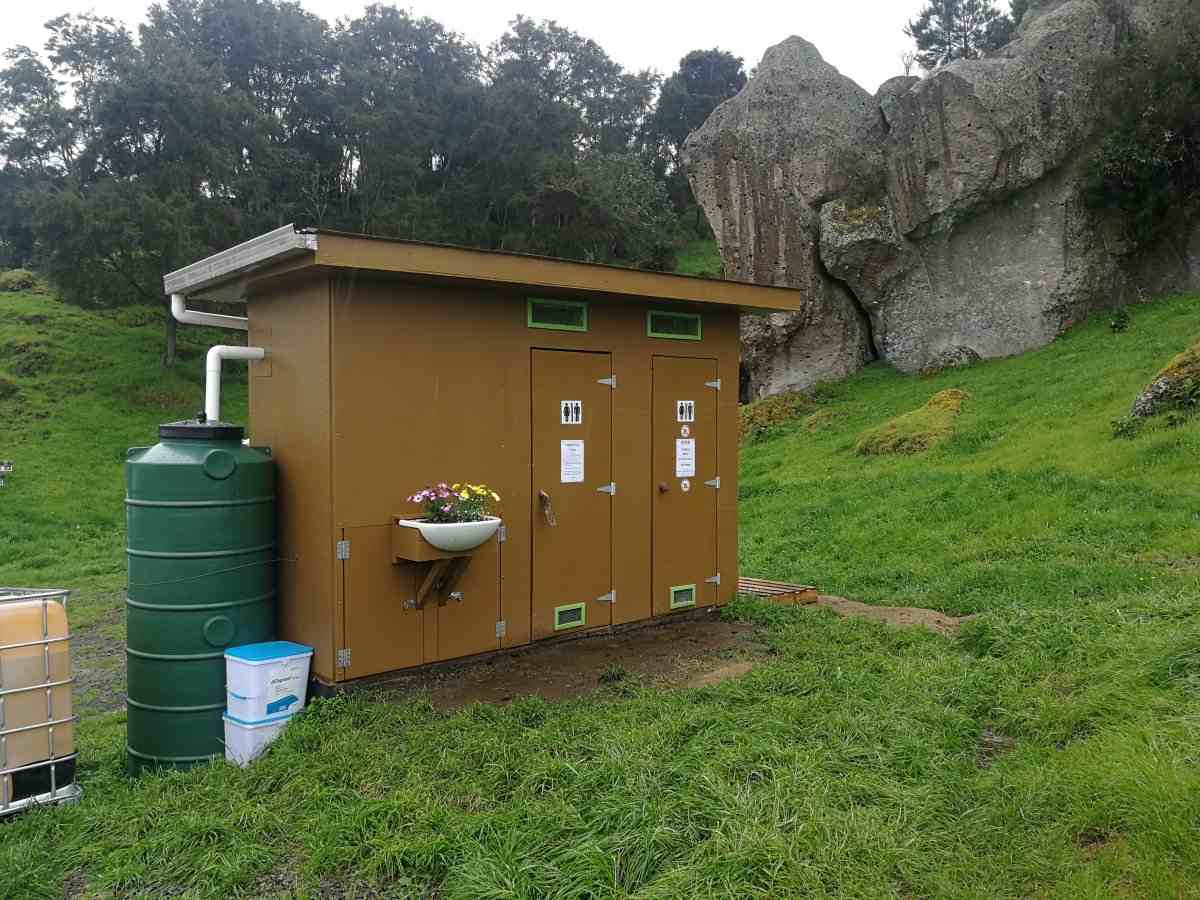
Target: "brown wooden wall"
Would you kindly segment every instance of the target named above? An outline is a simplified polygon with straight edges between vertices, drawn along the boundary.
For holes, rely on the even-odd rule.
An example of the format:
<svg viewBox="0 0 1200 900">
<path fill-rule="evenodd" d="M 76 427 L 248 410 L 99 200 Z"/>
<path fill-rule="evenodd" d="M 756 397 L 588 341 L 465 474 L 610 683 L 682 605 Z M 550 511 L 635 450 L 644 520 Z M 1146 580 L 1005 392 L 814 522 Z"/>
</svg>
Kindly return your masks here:
<svg viewBox="0 0 1200 900">
<path fill-rule="evenodd" d="M 279 631 L 282 636 L 314 647 L 313 673 L 329 682 L 336 678 L 333 653 L 341 636 L 336 625 L 332 511 L 330 339 L 330 300 L 328 278 L 311 278 L 299 284 L 255 296 L 249 307 L 249 343 L 269 348 L 269 359 L 250 364 L 250 436 L 253 443 L 271 447 L 277 463 L 277 484 L 279 604 Z"/>
<path fill-rule="evenodd" d="M 326 681 L 357 677 L 367 672 L 333 670 L 331 652 L 346 640 L 342 564 L 334 562 L 334 542 L 353 533 L 352 552 L 360 584 L 366 571 L 376 592 L 408 593 L 414 577 L 387 557 L 385 536 L 395 515 L 418 512 L 404 497 L 436 480 L 486 482 L 501 494 L 508 539 L 503 548 L 500 614 L 507 626 L 502 646 L 517 646 L 531 641 L 530 361 L 532 348 L 609 351 L 617 381 L 612 408 L 613 476 L 618 486 L 612 508 L 614 625 L 651 617 L 651 368 L 654 355 L 715 358 L 724 389 L 719 392 L 718 562 L 722 576 L 718 602 L 732 598 L 737 578 L 737 443 L 738 313 L 734 309 L 703 308 L 704 340 L 697 342 L 652 339 L 646 336 L 646 309 L 688 307 L 618 299 L 590 301 L 589 331 L 577 333 L 527 328 L 525 292 L 503 288 L 422 284 L 346 271 L 250 300 L 251 342 L 268 347 L 269 375 L 251 377 L 251 431 L 254 443 L 271 445 L 279 464 L 282 555 L 297 559 L 281 564 L 281 636 L 317 646 L 315 672 Z M 370 613 L 379 620 L 372 639 L 436 647 L 437 616 L 405 614 L 386 597 Z"/>
</svg>

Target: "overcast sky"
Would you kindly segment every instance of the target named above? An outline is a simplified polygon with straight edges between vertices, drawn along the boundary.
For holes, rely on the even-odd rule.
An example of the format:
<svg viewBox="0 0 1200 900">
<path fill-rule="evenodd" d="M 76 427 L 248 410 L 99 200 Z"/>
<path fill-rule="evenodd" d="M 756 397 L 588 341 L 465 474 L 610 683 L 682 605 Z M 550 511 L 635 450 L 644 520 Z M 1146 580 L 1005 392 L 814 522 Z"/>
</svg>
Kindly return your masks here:
<svg viewBox="0 0 1200 900">
<path fill-rule="evenodd" d="M 747 70 L 757 64 L 766 48 L 795 33 L 813 42 L 828 61 L 872 92 L 885 79 L 901 72 L 900 54 L 911 45 L 900 29 L 921 4 L 919 0 L 787 0 L 780 2 L 757 0 L 676 3 L 627 0 L 595 0 L 587 3 L 540 0 L 415 0 L 394 4 L 433 18 L 485 46 L 502 33 L 508 21 L 519 12 L 533 18 L 550 18 L 598 42 L 620 65 L 633 70 L 649 67 L 668 75 L 687 51 L 718 46 L 744 58 Z M 117 18 L 134 28 L 142 19 L 150 0 L 0 0 L 0 47 L 24 44 L 40 49 L 45 40 L 44 21 L 62 13 L 92 11 Z M 304 8 L 330 21 L 361 12 L 362 0 L 300 0 Z"/>
</svg>

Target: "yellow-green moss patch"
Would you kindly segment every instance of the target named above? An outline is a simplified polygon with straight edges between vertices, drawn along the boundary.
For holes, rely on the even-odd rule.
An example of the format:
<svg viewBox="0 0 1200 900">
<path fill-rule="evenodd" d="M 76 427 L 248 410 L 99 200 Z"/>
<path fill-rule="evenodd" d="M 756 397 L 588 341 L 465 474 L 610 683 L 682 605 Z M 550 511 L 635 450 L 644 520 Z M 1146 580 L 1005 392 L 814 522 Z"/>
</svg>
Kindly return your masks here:
<svg viewBox="0 0 1200 900">
<path fill-rule="evenodd" d="M 970 395 L 964 391 L 949 388 L 936 394 L 922 407 L 894 418 L 861 433 L 855 445 L 856 452 L 862 455 L 877 455 L 908 454 L 925 451 L 946 441 L 953 435 L 962 404 Z"/>
<path fill-rule="evenodd" d="M 801 427 L 810 432 L 822 431 L 832 425 L 834 421 L 840 417 L 840 414 L 833 409 L 829 408 L 822 408 L 805 417 L 801 423 Z"/>
<path fill-rule="evenodd" d="M 780 426 L 798 419 L 802 415 L 811 412 L 817 405 L 816 400 L 808 394 L 801 392 L 788 392 L 765 398 L 742 406 L 739 411 L 739 443 L 746 443 L 761 438 Z"/>
</svg>

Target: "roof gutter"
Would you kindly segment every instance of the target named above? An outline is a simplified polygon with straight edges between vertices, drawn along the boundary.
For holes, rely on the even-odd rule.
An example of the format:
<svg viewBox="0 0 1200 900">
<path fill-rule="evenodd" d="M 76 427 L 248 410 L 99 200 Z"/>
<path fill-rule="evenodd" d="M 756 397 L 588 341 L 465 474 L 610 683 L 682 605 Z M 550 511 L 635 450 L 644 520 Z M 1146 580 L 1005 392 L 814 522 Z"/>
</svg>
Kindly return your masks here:
<svg viewBox="0 0 1200 900">
<path fill-rule="evenodd" d="M 317 248 L 317 233 L 310 231 L 300 231 L 292 223 L 249 240 L 165 275 L 163 281 L 165 293 L 172 296 L 179 295 L 186 299 L 218 284 L 233 282 L 257 270 L 289 258 L 315 252 Z M 219 327 L 235 327 L 225 323 L 192 321 L 185 324 L 210 324 Z M 233 319 L 238 317 L 221 317 L 217 319 Z M 190 315 L 207 315 L 194 312 Z"/>
</svg>

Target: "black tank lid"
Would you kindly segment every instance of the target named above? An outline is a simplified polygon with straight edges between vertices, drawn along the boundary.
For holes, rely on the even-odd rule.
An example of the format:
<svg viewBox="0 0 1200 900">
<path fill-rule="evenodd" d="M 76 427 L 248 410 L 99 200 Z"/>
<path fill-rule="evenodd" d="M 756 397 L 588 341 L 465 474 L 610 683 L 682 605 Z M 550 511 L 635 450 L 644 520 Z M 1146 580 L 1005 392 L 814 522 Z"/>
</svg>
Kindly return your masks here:
<svg viewBox="0 0 1200 900">
<path fill-rule="evenodd" d="M 207 421 L 202 413 L 195 419 L 159 424 L 159 439 L 222 441 L 241 441 L 244 436 L 243 426 L 217 421 Z"/>
</svg>

